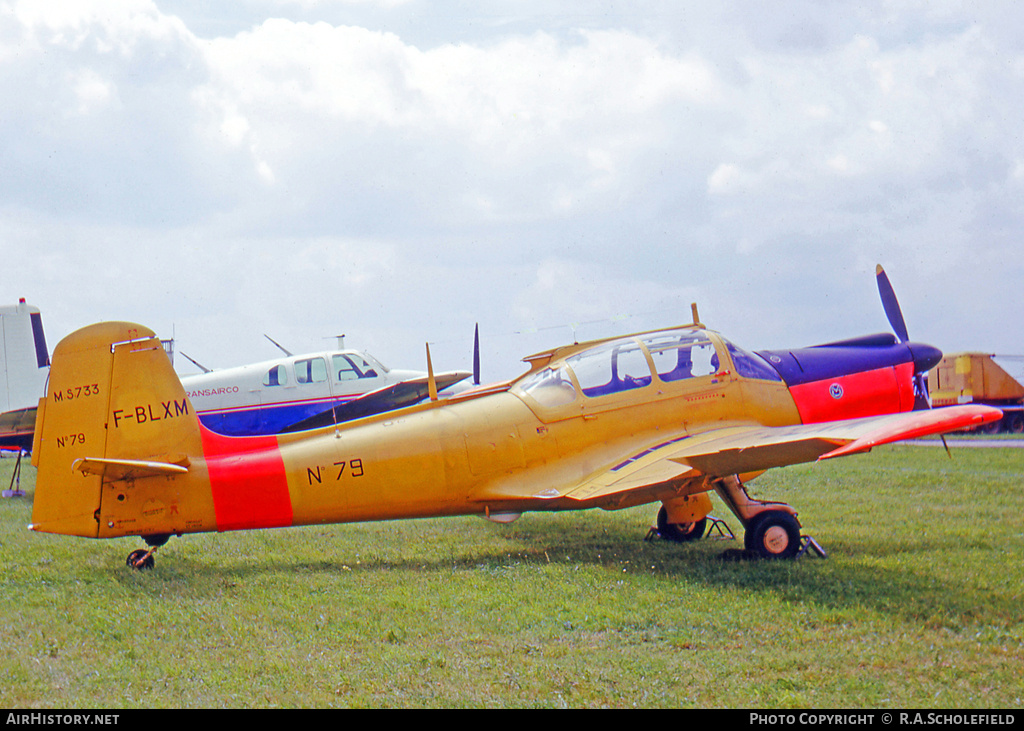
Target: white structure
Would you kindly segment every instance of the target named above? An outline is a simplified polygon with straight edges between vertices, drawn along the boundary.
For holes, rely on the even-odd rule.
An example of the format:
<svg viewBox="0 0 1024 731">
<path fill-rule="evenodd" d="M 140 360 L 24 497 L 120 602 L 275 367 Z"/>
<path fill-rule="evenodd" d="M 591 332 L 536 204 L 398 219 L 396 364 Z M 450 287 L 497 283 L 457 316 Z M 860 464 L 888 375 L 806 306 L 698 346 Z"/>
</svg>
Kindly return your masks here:
<svg viewBox="0 0 1024 731">
<path fill-rule="evenodd" d="M 49 357 L 42 326 L 40 310 L 21 299 L 17 305 L 0 307 L 0 394 L 0 413 L 37 407 L 39 399 L 44 396 L 49 368 Z"/>
</svg>

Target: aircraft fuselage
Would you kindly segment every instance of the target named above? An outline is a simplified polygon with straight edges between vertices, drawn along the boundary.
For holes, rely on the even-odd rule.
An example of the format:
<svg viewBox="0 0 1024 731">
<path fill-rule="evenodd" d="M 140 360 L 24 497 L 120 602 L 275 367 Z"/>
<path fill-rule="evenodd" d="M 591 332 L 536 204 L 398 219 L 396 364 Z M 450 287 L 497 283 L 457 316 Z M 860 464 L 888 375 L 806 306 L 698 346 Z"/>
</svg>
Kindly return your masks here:
<svg viewBox="0 0 1024 731">
<path fill-rule="evenodd" d="M 182 489 L 184 476 L 166 480 L 164 495 L 145 494 L 151 509 L 141 511 L 132 490 L 117 481 L 103 485 L 98 536 L 165 534 L 476 513 L 493 514 L 586 507 L 618 508 L 704 491 L 708 486 L 681 480 L 624 495 L 600 495 L 592 500 L 564 497 L 564 488 L 603 470 L 616 471 L 608 455 L 631 455 L 626 461 L 638 458 L 668 433 L 676 440 L 713 428 L 737 424 L 784 426 L 827 415 L 821 405 L 809 413 L 806 404 L 832 401 L 840 415 L 899 412 L 913 407 L 913 365 L 904 348 L 870 345 L 832 347 L 825 377 L 788 385 L 778 371 L 766 366 L 773 358 L 748 354 L 710 331 L 690 327 L 563 349 L 535 360 L 531 372 L 497 392 L 408 408 L 331 428 L 280 436 L 233 438 L 201 430 L 200 460 L 193 460 L 188 473 L 203 489 Z M 196 492 L 209 495 L 209 499 L 181 501 L 177 495 Z M 122 422 L 118 429 L 138 430 L 151 425 Z M 810 361 L 803 351 L 788 351 L 794 360 Z M 844 374 L 840 356 L 847 356 L 852 366 Z"/>
</svg>

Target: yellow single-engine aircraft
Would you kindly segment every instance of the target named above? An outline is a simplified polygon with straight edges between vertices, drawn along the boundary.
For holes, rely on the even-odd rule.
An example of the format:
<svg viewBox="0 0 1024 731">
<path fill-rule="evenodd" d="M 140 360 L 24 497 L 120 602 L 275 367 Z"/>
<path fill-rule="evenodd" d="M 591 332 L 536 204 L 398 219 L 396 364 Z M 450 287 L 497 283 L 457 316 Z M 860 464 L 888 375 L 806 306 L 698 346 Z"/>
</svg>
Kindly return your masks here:
<svg viewBox="0 0 1024 731">
<path fill-rule="evenodd" d="M 154 332 L 137 324 L 110 321 L 81 329 L 62 340 L 53 353 L 48 393 L 40 402 L 32 459 L 38 469 L 31 530 L 96 538 L 141 536 L 150 547 L 132 552 L 127 563 L 136 568 L 152 567 L 152 552 L 172 535 L 316 524 L 474 514 L 505 523 L 525 511 L 624 508 L 659 501 L 658 532 L 667 539 L 684 542 L 703 536 L 714 491 L 744 524 L 746 550 L 761 557 L 794 557 L 802 540 L 795 510 L 786 504 L 751 499 L 743 482 L 772 467 L 868 451 L 878 444 L 975 426 L 1001 417 L 997 409 L 972 405 L 913 411 L 924 375 L 942 356 L 934 347 L 909 342 L 889 282 L 879 267 L 878 280 L 883 302 L 898 336 L 877 335 L 797 350 L 746 352 L 694 320 L 692 325 L 565 346 L 525 358 L 530 371 L 510 382 L 476 389 L 448 399 L 424 403 L 314 430 L 270 436 L 227 437 L 204 428 Z"/>
</svg>

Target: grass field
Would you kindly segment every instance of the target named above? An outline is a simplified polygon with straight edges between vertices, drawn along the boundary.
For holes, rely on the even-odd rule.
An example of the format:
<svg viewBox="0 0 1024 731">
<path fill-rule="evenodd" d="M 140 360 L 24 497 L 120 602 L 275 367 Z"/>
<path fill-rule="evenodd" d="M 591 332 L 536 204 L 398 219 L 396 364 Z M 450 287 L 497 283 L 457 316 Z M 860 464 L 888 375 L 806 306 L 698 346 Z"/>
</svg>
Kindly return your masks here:
<svg viewBox="0 0 1024 731">
<path fill-rule="evenodd" d="M 25 470 L 26 497 L 0 500 L 0 633 L 0 708 L 273 707 L 617 707 L 1020 708 L 1024 693 L 1024 449 L 956 449 L 952 460 L 934 447 L 889 447 L 864 456 L 772 471 L 749 485 L 753 494 L 791 502 L 830 557 L 783 562 L 728 562 L 719 556 L 735 542 L 708 540 L 685 546 L 643 539 L 655 516 L 656 505 L 624 511 L 527 515 L 508 527 L 465 518 L 185 536 L 160 549 L 154 571 L 136 573 L 124 567 L 125 556 L 142 541 L 92 541 L 29 533 L 33 471 Z M 13 459 L 0 460 L 0 484 L 7 486 Z M 718 504 L 715 510 L 741 535 L 737 522 Z"/>
</svg>

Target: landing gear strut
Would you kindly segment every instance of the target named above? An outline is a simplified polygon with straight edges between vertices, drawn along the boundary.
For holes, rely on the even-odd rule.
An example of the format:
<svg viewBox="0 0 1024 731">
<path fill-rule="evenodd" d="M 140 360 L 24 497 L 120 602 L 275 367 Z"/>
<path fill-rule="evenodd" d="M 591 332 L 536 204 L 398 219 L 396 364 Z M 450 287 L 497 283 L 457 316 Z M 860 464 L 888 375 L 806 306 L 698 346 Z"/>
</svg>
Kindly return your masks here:
<svg viewBox="0 0 1024 731">
<path fill-rule="evenodd" d="M 717 481 L 714 486 L 718 494 L 742 523 L 745 529 L 744 541 L 747 555 L 757 558 L 772 559 L 793 559 L 809 550 L 825 558 L 825 552 L 813 538 L 801 535 L 797 513 L 791 506 L 780 502 L 768 502 L 751 499 L 737 475 Z"/>
<path fill-rule="evenodd" d="M 13 472 L 12 471 L 11 481 L 8 489 L 2 491 L 2 496 L 6 498 L 11 497 L 22 497 L 26 494 L 20 489 L 20 476 L 21 472 L 22 458 L 24 451 L 19 449 L 17 458 Z"/>
</svg>

